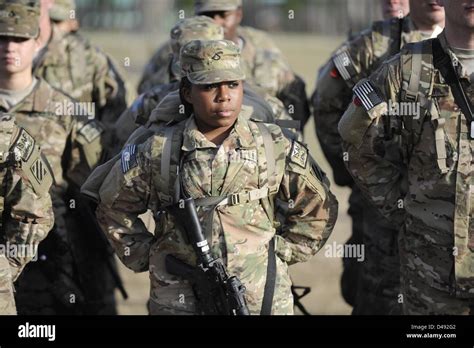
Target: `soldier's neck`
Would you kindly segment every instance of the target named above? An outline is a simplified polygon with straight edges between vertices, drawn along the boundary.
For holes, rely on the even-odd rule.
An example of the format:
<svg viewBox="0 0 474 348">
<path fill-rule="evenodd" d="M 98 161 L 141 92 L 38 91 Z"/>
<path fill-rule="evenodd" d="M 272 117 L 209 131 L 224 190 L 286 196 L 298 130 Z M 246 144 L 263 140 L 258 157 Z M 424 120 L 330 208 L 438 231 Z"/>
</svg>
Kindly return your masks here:
<svg viewBox="0 0 474 348">
<path fill-rule="evenodd" d="M 33 82 L 33 77 L 30 70 L 27 69 L 25 72 L 16 73 L 8 76 L 0 76 L 0 89 L 12 91 L 22 91 L 30 87 Z"/>
<path fill-rule="evenodd" d="M 445 29 L 445 33 L 446 39 L 450 47 L 472 50 L 474 49 L 474 31 L 470 28 L 466 28 L 458 26 L 447 25 Z"/>
<path fill-rule="evenodd" d="M 233 126 L 220 128 L 211 128 L 203 124 L 197 120 L 196 119 L 196 124 L 199 131 L 211 142 L 218 146 L 222 145 L 224 141 L 228 138 L 232 130 Z"/>
</svg>

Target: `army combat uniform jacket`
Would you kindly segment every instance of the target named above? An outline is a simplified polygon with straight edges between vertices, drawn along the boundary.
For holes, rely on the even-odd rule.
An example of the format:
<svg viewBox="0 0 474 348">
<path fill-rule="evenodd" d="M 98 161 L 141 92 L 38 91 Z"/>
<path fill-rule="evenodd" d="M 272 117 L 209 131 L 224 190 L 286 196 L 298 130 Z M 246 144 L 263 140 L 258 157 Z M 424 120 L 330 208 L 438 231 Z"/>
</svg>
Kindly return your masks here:
<svg viewBox="0 0 474 348">
<path fill-rule="evenodd" d="M 18 124 L 24 127 L 41 148 L 48 161 L 53 173 L 54 183 L 51 192 L 55 216 L 55 229 L 40 247 L 40 257 L 44 258 L 37 263 L 28 266 L 19 282 L 17 300 L 20 312 L 25 305 L 33 314 L 50 313 L 53 303 L 49 301 L 43 301 L 43 297 L 34 297 L 40 293 L 49 292 L 58 301 L 68 306 L 79 303 L 82 296 L 82 290 L 77 286 L 76 269 L 73 260 L 73 252 L 71 248 L 70 237 L 66 232 L 65 215 L 76 206 L 74 202 L 69 201 L 68 192 L 74 186 L 79 187 L 87 177 L 90 172 L 99 162 L 102 155 L 100 144 L 101 140 L 102 128 L 95 120 L 88 120 L 87 116 L 76 115 L 73 101 L 69 98 L 40 79 L 31 93 L 17 105 L 10 109 L 0 103 L 0 110 L 14 115 Z M 72 293 L 78 300 L 73 304 L 68 300 Z"/>
<path fill-rule="evenodd" d="M 425 38 L 415 27 L 408 15 L 402 19 L 392 19 L 384 21 L 375 22 L 372 27 L 362 32 L 350 41 L 345 43 L 338 49 L 330 60 L 320 71 L 316 90 L 312 97 L 316 127 L 316 132 L 324 152 L 334 171 L 335 182 L 342 186 L 352 185 L 352 179 L 345 168 L 341 146 L 342 142 L 337 130 L 338 124 L 343 114 L 351 102 L 352 98 L 352 89 L 358 81 L 369 76 L 379 68 L 384 61 L 400 52 L 401 48 L 408 43 L 421 41 Z"/>
<path fill-rule="evenodd" d="M 354 90 L 355 98 L 340 123 L 339 129 L 350 155 L 349 168 L 359 186 L 385 216 L 398 225 L 404 225 L 400 238 L 401 273 L 411 292 L 417 287 L 412 282 L 418 282 L 432 289 L 462 298 L 474 297 L 473 208 L 473 165 L 474 143 L 469 137 L 467 121 L 455 101 L 449 87 L 433 65 L 433 39 L 420 43 L 409 45 L 403 52 L 386 63 L 370 78 L 359 83 Z M 474 96 L 469 76 L 459 63 L 456 68 L 468 98 L 472 101 Z M 417 294 L 419 301 L 425 302 L 423 306 L 436 306 L 437 301 L 430 300 L 431 293 Z M 423 313 L 449 313 L 449 306 L 439 302 L 437 310 L 424 308 Z M 447 44 L 445 36 L 441 34 L 439 38 L 443 50 L 455 59 Z"/>
<path fill-rule="evenodd" d="M 65 33 L 53 25 L 53 32 L 49 43 L 39 54 L 34 63 L 34 71 L 35 75 L 44 79 L 51 85 L 77 101 L 93 103 L 95 115 L 105 126 L 112 126 L 118 117 L 130 104 L 135 96 L 126 83 L 111 59 L 97 48 L 92 46 L 90 42 L 77 33 Z"/>
<path fill-rule="evenodd" d="M 47 235 L 53 226 L 54 220 L 51 198 L 48 192 L 52 183 L 52 176 L 47 164 L 41 155 L 37 144 L 25 130 L 16 126 L 13 117 L 3 114 L 0 118 L 0 180 L 1 184 L 0 193 L 0 243 L 1 247 L 0 256 L 0 315 L 9 315 L 16 314 L 16 310 L 13 292 L 13 283 L 18 277 L 27 263 L 38 258 L 37 251 L 38 245 Z"/>
<path fill-rule="evenodd" d="M 170 173 L 176 173 L 176 167 L 181 167 L 181 180 L 185 193 L 197 200 L 207 197 L 230 197 L 217 207 L 198 206 L 198 215 L 214 255 L 223 258 L 230 274 L 238 276 L 247 288 L 246 297 L 252 314 L 260 314 L 266 275 L 269 241 L 276 238 L 277 270 L 273 314 L 293 314 L 293 305 L 288 265 L 306 261 L 323 246 L 332 231 L 337 214 L 337 204 L 329 189 L 328 181 L 308 154 L 308 150 L 300 143 L 290 141 L 283 136 L 279 127 L 257 123 L 239 116 L 231 134 L 219 148 L 198 131 L 193 117 L 171 127 L 162 126 L 142 145 L 128 147 L 116 163 L 100 189 L 100 202 L 97 214 L 99 222 L 112 243 L 117 254 L 125 265 L 136 272 L 150 271 L 151 289 L 150 314 L 197 314 L 195 299 L 189 283 L 167 273 L 164 264 L 165 257 L 170 254 L 191 265 L 196 266 L 196 259 L 192 248 L 186 241 L 185 234 L 172 216 L 160 214 L 156 219 L 157 226 L 154 234 L 149 233 L 138 216 L 150 209 L 155 213 L 171 201 L 170 183 L 174 181 Z M 288 204 L 290 211 L 285 222 L 279 229 L 280 233 L 276 235 L 271 201 L 277 197 Z M 177 151 L 171 151 L 171 171 L 162 168 L 164 148 L 167 140 L 171 139 Z M 272 138 L 274 158 L 268 159 L 261 129 L 262 124 Z M 275 165 L 274 171 L 269 168 L 273 160 Z M 172 138 L 167 137 L 172 129 Z"/>
</svg>

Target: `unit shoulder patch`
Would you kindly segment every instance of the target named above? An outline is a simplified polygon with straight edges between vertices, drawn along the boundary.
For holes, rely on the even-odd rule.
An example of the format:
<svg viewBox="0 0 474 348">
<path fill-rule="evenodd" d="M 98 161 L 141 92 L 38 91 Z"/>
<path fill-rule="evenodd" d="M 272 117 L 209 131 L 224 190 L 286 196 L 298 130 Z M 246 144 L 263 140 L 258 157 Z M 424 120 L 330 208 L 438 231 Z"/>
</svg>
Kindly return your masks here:
<svg viewBox="0 0 474 348">
<path fill-rule="evenodd" d="M 49 173 L 48 167 L 46 165 L 43 161 L 41 157 L 40 157 L 31 165 L 30 170 L 33 176 L 36 180 L 38 184 L 42 184 L 44 179 Z"/>
</svg>

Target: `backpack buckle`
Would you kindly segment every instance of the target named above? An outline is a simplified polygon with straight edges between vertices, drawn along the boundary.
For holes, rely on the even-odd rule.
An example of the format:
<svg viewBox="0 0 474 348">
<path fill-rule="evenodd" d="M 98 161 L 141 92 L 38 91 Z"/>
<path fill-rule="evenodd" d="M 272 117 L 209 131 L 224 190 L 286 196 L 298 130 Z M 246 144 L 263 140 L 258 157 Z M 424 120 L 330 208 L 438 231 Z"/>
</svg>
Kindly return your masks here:
<svg viewBox="0 0 474 348">
<path fill-rule="evenodd" d="M 241 203 L 240 194 L 234 194 L 229 197 L 229 205 L 233 206 L 238 205 Z"/>
</svg>

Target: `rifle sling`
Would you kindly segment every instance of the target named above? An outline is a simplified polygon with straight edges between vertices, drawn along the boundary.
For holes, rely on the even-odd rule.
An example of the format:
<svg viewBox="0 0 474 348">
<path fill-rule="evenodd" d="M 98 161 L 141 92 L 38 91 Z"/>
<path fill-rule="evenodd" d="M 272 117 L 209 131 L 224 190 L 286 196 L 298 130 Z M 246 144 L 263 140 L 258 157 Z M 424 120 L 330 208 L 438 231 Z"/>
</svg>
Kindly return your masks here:
<svg viewBox="0 0 474 348">
<path fill-rule="evenodd" d="M 275 289 L 276 281 L 276 266 L 275 243 L 274 237 L 269 243 L 268 258 L 267 273 L 265 286 L 264 291 L 264 295 L 262 303 L 261 316 L 267 316 L 271 315 L 272 308 Z"/>
<path fill-rule="evenodd" d="M 434 64 L 435 68 L 439 70 L 444 79 L 451 89 L 454 97 L 455 101 L 461 109 L 468 122 L 468 126 L 470 130 L 470 139 L 474 140 L 474 120 L 472 112 L 473 109 L 471 103 L 466 96 L 456 71 L 454 68 L 451 57 L 444 51 L 438 38 L 433 41 L 433 50 Z"/>
</svg>

